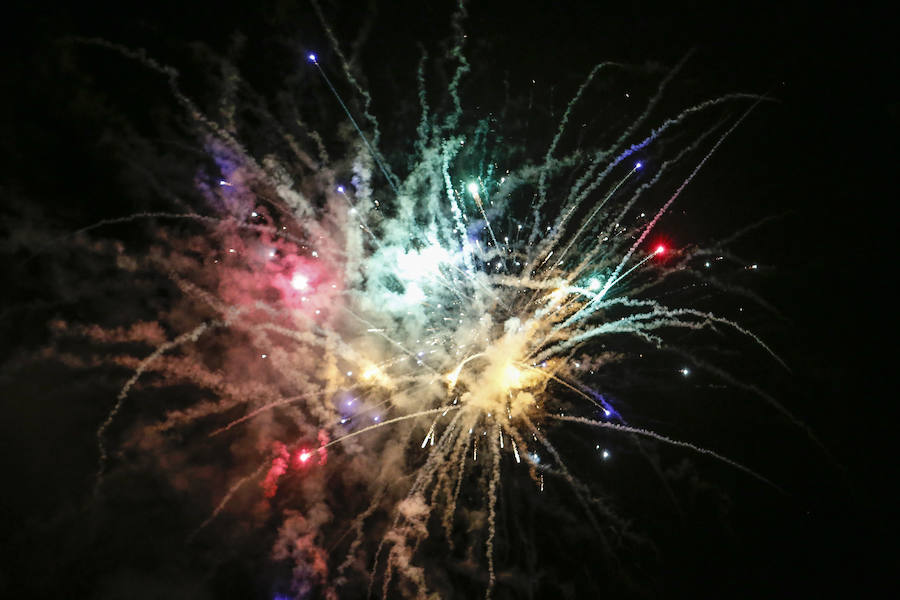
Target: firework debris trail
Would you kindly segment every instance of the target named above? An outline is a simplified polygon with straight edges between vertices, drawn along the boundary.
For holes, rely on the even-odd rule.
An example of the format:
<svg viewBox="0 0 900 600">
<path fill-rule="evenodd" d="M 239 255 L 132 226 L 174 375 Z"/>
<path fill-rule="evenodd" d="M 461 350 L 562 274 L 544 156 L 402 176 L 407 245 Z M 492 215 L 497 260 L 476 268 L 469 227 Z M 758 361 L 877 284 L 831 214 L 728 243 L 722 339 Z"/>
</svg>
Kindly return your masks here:
<svg viewBox="0 0 900 600">
<path fill-rule="evenodd" d="M 536 164 L 501 165 L 505 155 L 481 156 L 481 172 L 466 171 L 463 165 L 484 147 L 463 125 L 462 83 L 471 66 L 463 53 L 465 8 L 461 3 L 453 21 L 455 43 L 448 55 L 458 65 L 447 87 L 453 110 L 442 120 L 429 112 L 421 60 L 418 73 L 421 118 L 409 174 L 398 176 L 386 161 L 371 100 L 316 4 L 342 74 L 362 99 L 367 135 L 327 75 L 330 65 L 314 53 L 306 56 L 352 124 L 360 140 L 348 140 L 346 156 L 330 163 L 320 135 L 306 127 L 306 142 L 318 149 L 318 164 L 293 135 L 289 141 L 301 164 L 293 166 L 270 155 L 258 162 L 238 140 L 237 126 L 219 126 L 178 89 L 178 73 L 137 51 L 92 39 L 164 75 L 175 97 L 195 121 L 201 139 L 220 170 L 200 192 L 224 215 L 149 212 L 105 220 L 78 232 L 144 219 L 188 221 L 206 229 L 181 245 L 170 236 L 171 253 L 152 260 L 184 294 L 179 307 L 159 316 L 160 322 L 183 322 L 193 313 L 201 323 L 157 345 L 135 365 L 97 434 L 100 458 L 96 487 L 99 494 L 109 467 L 111 428 L 130 392 L 146 378 L 155 387 L 184 382 L 215 392 L 219 400 L 169 413 L 162 424 L 145 426 L 158 433 L 203 422 L 209 438 L 252 439 L 242 458 L 258 465 L 232 481 L 211 514 L 191 536 L 192 540 L 232 503 L 239 490 L 260 479 L 267 498 L 278 494 L 288 472 L 327 468 L 328 448 L 340 448 L 337 460 L 360 481 L 383 486 L 346 529 L 351 538 L 329 584 L 321 531 L 304 534 L 304 551 L 276 553 L 297 562 L 295 572 L 319 582 L 331 597 L 348 581 L 347 570 L 358 566 L 366 534 L 364 522 L 386 507 L 393 519 L 369 560 L 369 593 L 380 575 L 383 597 L 398 589 L 420 598 L 428 596 L 428 572 L 417 562 L 416 549 L 430 535 L 429 518 L 437 510 L 449 544 L 465 478 L 478 483 L 487 513 L 483 543 L 488 599 L 496 587 L 497 502 L 507 470 L 524 469 L 543 493 L 545 473 L 570 484 L 587 519 L 599 532 L 602 519 L 623 523 L 564 463 L 546 430 L 553 422 L 579 424 L 651 439 L 713 457 L 774 487 L 766 477 L 714 451 L 646 429 L 585 417 L 554 414 L 557 397 L 576 397 L 586 415 L 601 405 L 587 393 L 572 358 L 576 350 L 590 353 L 596 339 L 627 337 L 652 346 L 664 346 L 666 330 L 712 330 L 724 325 L 746 336 L 781 363 L 761 339 L 736 322 L 705 311 L 664 305 L 652 295 L 672 272 L 654 264 L 668 249 L 644 247 L 652 231 L 682 192 L 761 98 L 750 94 L 731 94 L 700 102 L 646 130 L 665 91 L 686 58 L 667 74 L 643 109 L 609 147 L 594 151 L 568 190 L 554 180 L 562 169 L 581 164 L 578 155 L 557 156 L 575 108 L 597 75 L 620 65 L 601 63 L 592 70 L 568 104 L 550 144 Z M 665 160 L 642 182 L 642 162 L 629 162 L 671 130 L 710 111 L 721 120 Z M 692 169 L 649 221 L 631 216 L 634 226 L 621 225 L 666 171 L 702 152 Z M 281 535 L 326 523 L 327 493 L 305 503 L 316 519 L 292 513 Z M 718 108 L 753 101 L 707 149 L 706 139 L 722 123 Z M 532 204 L 522 212 L 510 198 L 519 190 L 531 190 Z M 399 473 L 412 481 L 402 494 L 386 483 Z M 544 219 L 557 198 L 563 198 L 558 216 L 544 229 Z M 214 370 L 205 342 L 225 353 Z M 521 215 L 533 219 L 531 234 L 520 240 Z M 593 193 L 610 177 L 615 181 L 599 199 Z M 209 258 L 189 258 L 199 247 Z M 578 221 L 587 200 L 595 202 Z"/>
</svg>

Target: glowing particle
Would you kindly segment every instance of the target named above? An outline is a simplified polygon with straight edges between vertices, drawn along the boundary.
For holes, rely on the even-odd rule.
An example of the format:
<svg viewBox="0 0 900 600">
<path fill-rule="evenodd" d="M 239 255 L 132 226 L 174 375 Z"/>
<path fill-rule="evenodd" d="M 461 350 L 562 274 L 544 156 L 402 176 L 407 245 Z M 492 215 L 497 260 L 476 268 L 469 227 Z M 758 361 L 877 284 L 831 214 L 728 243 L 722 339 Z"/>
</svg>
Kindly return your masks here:
<svg viewBox="0 0 900 600">
<path fill-rule="evenodd" d="M 517 389 L 523 386 L 524 378 L 522 371 L 513 365 L 511 364 L 507 364 L 503 372 L 503 384 L 506 389 Z"/>
<path fill-rule="evenodd" d="M 600 279 L 596 277 L 592 277 L 588 282 L 588 289 L 592 291 L 596 291 L 596 290 L 600 289 L 601 285 L 602 285 Z"/>
<path fill-rule="evenodd" d="M 309 459 L 311 456 L 311 452 L 305 450 L 300 453 L 298 457 L 299 459 L 302 463 L 306 463 Z"/>
<path fill-rule="evenodd" d="M 257 212 L 256 211 L 252 211 L 251 214 L 252 217 L 257 217 L 259 216 Z"/>
<path fill-rule="evenodd" d="M 557 304 L 564 299 L 567 293 L 567 290 L 563 288 L 557 288 L 551 292 L 548 296 L 548 303 L 552 306 Z"/>
<path fill-rule="evenodd" d="M 265 359 L 269 355 L 265 354 L 261 354 L 261 358 Z"/>
<path fill-rule="evenodd" d="M 307 58 L 309 62 L 317 64 L 317 58 L 316 54 L 312 53 L 308 54 Z"/>
<path fill-rule="evenodd" d="M 635 165 L 635 169 L 640 169 L 642 168 L 642 164 L 641 162 L 637 162 Z"/>
<path fill-rule="evenodd" d="M 604 449 L 601 454 L 603 459 L 605 460 L 609 459 L 610 455 L 609 451 L 605 449 Z"/>
<path fill-rule="evenodd" d="M 336 190 L 338 193 L 343 194 L 345 193 L 345 189 L 344 186 L 339 186 L 341 185 L 337 186 Z"/>
<path fill-rule="evenodd" d="M 292 278 L 290 283 L 292 288 L 298 291 L 302 291 L 308 289 L 309 285 L 309 279 L 304 275 L 300 273 L 295 273 Z"/>
<path fill-rule="evenodd" d="M 428 442 L 430 438 L 433 438 L 434 434 L 434 427 L 432 426 L 429 430 L 420 447 L 424 449 Z"/>
<path fill-rule="evenodd" d="M 680 371 L 679 372 L 684 376 L 688 376 L 690 373 L 690 371 L 687 367 L 680 369 Z"/>
<path fill-rule="evenodd" d="M 376 366 L 373 365 L 368 367 L 361 373 L 361 377 L 365 380 L 372 380 L 381 377 L 382 373 L 380 369 Z"/>
</svg>

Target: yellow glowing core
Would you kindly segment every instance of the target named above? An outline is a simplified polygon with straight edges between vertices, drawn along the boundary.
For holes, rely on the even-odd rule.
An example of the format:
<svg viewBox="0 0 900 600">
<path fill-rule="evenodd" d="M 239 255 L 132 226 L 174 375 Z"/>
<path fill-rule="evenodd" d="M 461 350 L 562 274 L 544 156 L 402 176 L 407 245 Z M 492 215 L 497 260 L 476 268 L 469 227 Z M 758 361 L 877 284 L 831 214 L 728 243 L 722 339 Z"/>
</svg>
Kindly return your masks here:
<svg viewBox="0 0 900 600">
<path fill-rule="evenodd" d="M 373 365 L 367 368 L 362 372 L 361 377 L 366 380 L 369 380 L 377 378 L 381 375 L 381 371 L 378 367 Z"/>
<path fill-rule="evenodd" d="M 524 381 L 523 372 L 515 366 L 511 364 L 507 364 L 503 371 L 503 383 L 504 387 L 510 390 L 517 389 L 523 387 Z"/>
</svg>

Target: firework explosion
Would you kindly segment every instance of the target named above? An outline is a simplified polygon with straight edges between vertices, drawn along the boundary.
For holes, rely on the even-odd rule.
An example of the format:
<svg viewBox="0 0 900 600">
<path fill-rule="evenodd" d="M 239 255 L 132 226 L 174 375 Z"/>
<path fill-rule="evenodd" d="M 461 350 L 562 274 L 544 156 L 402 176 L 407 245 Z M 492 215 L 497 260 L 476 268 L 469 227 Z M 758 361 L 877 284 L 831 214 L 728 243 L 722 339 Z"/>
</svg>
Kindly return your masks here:
<svg viewBox="0 0 900 600">
<path fill-rule="evenodd" d="M 468 126 L 459 87 L 469 69 L 458 20 L 446 112 L 430 109 L 423 67 L 419 71 L 420 119 L 404 176 L 382 148 L 378 124 L 369 111 L 368 97 L 334 40 L 329 60 L 307 53 L 305 68 L 322 82 L 344 113 L 323 135 L 301 121 L 299 134 L 280 130 L 279 149 L 257 157 L 241 142 L 234 96 L 224 97 L 221 118 L 208 117 L 180 90 L 178 72 L 130 49 L 95 41 L 164 76 L 199 134 L 211 166 L 194 179 L 207 211 L 143 213 L 99 223 L 87 229 L 145 220 L 155 223 L 156 238 L 147 252 L 117 257 L 118 266 L 133 278 L 163 273 L 177 290 L 154 319 L 115 329 L 57 324 L 57 329 L 128 350 L 98 358 L 133 370 L 97 435 L 100 458 L 95 493 L 102 498 L 106 480 L 135 453 L 152 456 L 162 470 L 177 474 L 176 488 L 204 488 L 212 510 L 191 535 L 192 544 L 219 520 L 237 515 L 262 525 L 279 513 L 273 557 L 292 564 L 291 595 L 335 597 L 368 587 L 369 595 L 428 597 L 434 582 L 416 554 L 427 539 L 468 546 L 466 556 L 482 566 L 485 597 L 497 592 L 498 510 L 505 478 L 527 478 L 535 495 L 552 483 L 570 488 L 587 523 L 603 539 L 609 522 L 626 538 L 624 522 L 583 483 L 551 440 L 556 431 L 579 437 L 600 429 L 634 440 L 648 438 L 720 460 L 768 484 L 764 477 L 714 451 L 625 422 L 592 376 L 641 353 L 670 348 L 665 337 L 677 329 L 745 337 L 780 362 L 762 340 L 736 322 L 689 306 L 669 306 L 661 297 L 670 278 L 687 274 L 710 286 L 718 283 L 701 272 L 722 250 L 670 247 L 658 225 L 673 203 L 762 97 L 736 93 L 703 101 L 666 118 L 654 111 L 679 67 L 668 72 L 625 127 L 597 149 L 562 150 L 572 116 L 595 81 L 622 67 L 608 62 L 594 68 L 575 92 L 541 154 L 523 159 L 500 137 L 503 125 L 491 117 Z M 188 387 L 195 391 L 190 401 L 131 410 L 135 395 Z M 366 102 L 358 122 L 331 79 L 338 78 Z M 334 508 L 345 495 L 363 498 L 349 519 Z M 661 144 L 688 128 L 697 131 L 686 144 Z M 340 138 L 339 159 L 324 140 L 332 134 Z M 458 533 L 461 510 L 469 516 L 468 532 Z M 374 543 L 371 522 L 383 521 Z"/>
</svg>

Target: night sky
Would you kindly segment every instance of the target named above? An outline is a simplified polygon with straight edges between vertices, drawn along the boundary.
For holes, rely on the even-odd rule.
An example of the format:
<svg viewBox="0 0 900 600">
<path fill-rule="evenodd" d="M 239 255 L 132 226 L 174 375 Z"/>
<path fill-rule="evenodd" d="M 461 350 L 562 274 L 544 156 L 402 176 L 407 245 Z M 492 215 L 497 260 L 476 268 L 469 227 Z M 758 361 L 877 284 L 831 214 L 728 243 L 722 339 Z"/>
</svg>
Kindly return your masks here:
<svg viewBox="0 0 900 600">
<path fill-rule="evenodd" d="M 498 581 L 495 598 L 678 597 L 870 597 L 899 568 L 893 479 L 896 475 L 893 296 L 898 119 L 897 52 L 889 16 L 858 6 L 837 11 L 777 4 L 739 9 L 689 2 L 659 10 L 648 3 L 526 2 L 474 3 L 465 24 L 473 71 L 463 90 L 464 106 L 479 118 L 508 106 L 526 150 L 543 148 L 569 98 L 594 64 L 609 59 L 663 72 L 691 53 L 658 112 L 666 116 L 689 100 L 739 90 L 775 97 L 755 110 L 690 186 L 664 233 L 673 246 L 718 240 L 763 219 L 766 223 L 735 244 L 735 251 L 761 265 L 758 276 L 740 280 L 774 308 L 737 313 L 734 298 L 715 298 L 707 305 L 758 333 L 789 365 L 789 372 L 753 353 L 723 355 L 722 365 L 768 392 L 816 433 L 829 454 L 820 451 L 801 430 L 747 393 L 706 389 L 703 379 L 647 382 L 626 372 L 614 374 L 634 395 L 633 422 L 721 450 L 780 485 L 784 494 L 720 465 L 669 448 L 660 455 L 675 501 L 657 484 L 651 469 L 635 456 L 607 468 L 605 488 L 621 515 L 653 543 L 605 560 L 578 522 L 576 501 L 561 493 L 562 509 L 538 498 L 528 480 L 509 482 L 502 509 L 512 514 L 505 527 L 531 521 L 533 530 L 515 536 L 541 548 L 541 575 L 523 579 L 524 566 Z M 231 60 L 270 110 L 284 119 L 294 107 L 317 123 L 347 123 L 320 82 L 311 97 L 289 98 L 281 91 L 309 77 L 309 66 L 293 59 L 299 51 L 315 51 L 328 61 L 328 41 L 312 9 L 305 3 L 268 1 L 232 7 L 207 1 L 125 8 L 120 4 L 43 5 L 6 14 L 0 97 L 0 408 L 0 458 L 4 483 L 0 501 L 0 596 L 14 598 L 273 598 L 282 591 L 290 571 L 268 558 L 276 522 L 255 517 L 252 526 L 233 515 L 193 542 L 184 541 L 219 499 L 219 491 L 175 486 L 136 455 L 99 502 L 91 495 L 98 460 L 95 433 L 129 373 L 121 368 L 73 367 L 52 356 L 54 322 L 125 324 L 166 305 L 172 290 L 129 298 L 111 265 L 84 255 L 90 245 L 126 240 L 134 251 L 147 244 L 147 229 L 139 226 L 69 235 L 99 220 L 144 211 L 185 211 L 172 198 L 191 199 L 192 173 L 182 162 L 197 154 L 163 78 L 109 51 L 76 43 L 74 38 L 100 38 L 134 48 L 181 70 L 183 91 L 205 108 L 214 106 L 221 57 Z M 451 33 L 451 3 L 324 3 L 340 40 L 352 40 L 367 22 L 373 29 L 360 55 L 387 148 L 400 148 L 416 122 L 415 73 L 420 44 L 439 58 Z M 457 559 L 435 587 L 446 598 L 482 597 L 484 582 L 478 568 Z M 426 564 L 441 565 L 446 548 L 437 542 L 422 547 Z M 661 372 L 681 365 L 670 355 L 654 365 Z M 665 401 L 656 398 L 653 385 L 673 386 Z M 609 118 L 612 103 L 597 105 L 597 119 Z M 70 340 L 65 352 L 87 352 L 86 345 Z M 249 141 L 250 151 L 266 152 L 263 139 Z M 388 160 L 402 165 L 403 153 L 387 151 Z M 525 561 L 514 549 L 506 549 L 509 562 Z M 576 471 L 596 468 L 588 461 L 575 460 Z M 622 87 L 613 81 L 604 93 L 620 95 Z M 171 394 L 187 398 L 195 391 L 177 388 Z"/>
</svg>

